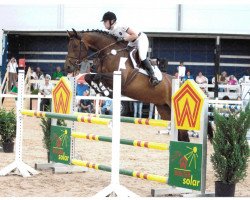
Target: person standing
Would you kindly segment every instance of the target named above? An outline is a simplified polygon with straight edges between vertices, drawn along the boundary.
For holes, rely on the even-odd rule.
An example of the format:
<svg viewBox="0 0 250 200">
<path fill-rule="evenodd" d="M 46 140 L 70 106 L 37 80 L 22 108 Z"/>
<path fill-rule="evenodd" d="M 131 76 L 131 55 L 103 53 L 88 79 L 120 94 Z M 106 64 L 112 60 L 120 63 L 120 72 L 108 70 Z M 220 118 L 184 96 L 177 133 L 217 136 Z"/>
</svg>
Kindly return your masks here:
<svg viewBox="0 0 250 200">
<path fill-rule="evenodd" d="M 149 116 L 148 118 L 151 119 L 153 118 L 154 104 L 152 103 L 150 103 Z"/>
<path fill-rule="evenodd" d="M 183 61 L 181 61 L 179 66 L 177 68 L 178 72 L 178 76 L 180 76 L 177 78 L 181 79 L 181 82 L 184 77 L 186 73 L 186 67 L 184 65 Z"/>
<path fill-rule="evenodd" d="M 53 86 L 52 85 L 50 82 L 51 78 L 51 76 L 47 74 L 46 73 L 45 79 L 45 83 L 39 87 L 39 89 L 40 93 L 46 97 L 47 95 L 51 95 Z M 42 98 L 40 106 L 40 111 L 46 111 L 50 110 L 50 99 L 48 98 Z"/>
<path fill-rule="evenodd" d="M 15 86 L 17 79 L 17 71 L 18 65 L 16 60 L 13 56 L 7 65 L 9 79 L 8 84 L 8 91 L 10 92 L 13 84 L 14 87 Z"/>
<path fill-rule="evenodd" d="M 134 110 L 134 118 L 137 118 L 137 116 L 140 118 L 142 118 L 142 111 L 143 103 L 139 101 L 135 101 L 133 102 Z"/>
</svg>

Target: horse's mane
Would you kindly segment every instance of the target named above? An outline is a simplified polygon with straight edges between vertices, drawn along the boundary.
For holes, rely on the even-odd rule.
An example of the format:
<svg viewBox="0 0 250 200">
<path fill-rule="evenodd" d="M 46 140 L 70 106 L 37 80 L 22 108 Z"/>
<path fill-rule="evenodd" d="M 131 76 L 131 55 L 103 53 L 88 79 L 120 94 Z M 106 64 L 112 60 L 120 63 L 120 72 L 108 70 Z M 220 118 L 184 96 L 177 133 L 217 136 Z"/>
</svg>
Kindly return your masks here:
<svg viewBox="0 0 250 200">
<path fill-rule="evenodd" d="M 86 31 L 82 30 L 81 33 L 86 33 L 90 32 L 97 33 L 101 34 L 115 40 L 117 40 L 118 37 L 113 34 L 110 34 L 109 32 L 102 30 L 97 29 L 93 29 L 91 30 L 87 29 Z"/>
</svg>

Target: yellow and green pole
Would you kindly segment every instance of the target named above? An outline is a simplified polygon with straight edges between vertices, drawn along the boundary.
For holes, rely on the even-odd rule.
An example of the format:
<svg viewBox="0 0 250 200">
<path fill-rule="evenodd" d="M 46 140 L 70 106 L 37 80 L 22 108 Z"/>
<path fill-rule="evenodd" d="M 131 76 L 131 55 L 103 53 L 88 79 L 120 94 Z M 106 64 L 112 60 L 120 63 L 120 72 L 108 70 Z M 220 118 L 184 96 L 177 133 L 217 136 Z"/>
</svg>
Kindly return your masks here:
<svg viewBox="0 0 250 200">
<path fill-rule="evenodd" d="M 163 143 L 152 142 L 136 140 L 124 139 L 120 139 L 120 144 L 133 146 L 145 148 L 160 150 L 169 150 L 169 146 L 167 144 Z M 107 142 L 111 143 L 112 142 L 112 138 L 111 137 L 99 135 L 91 134 L 76 132 L 72 132 L 71 135 L 72 137 L 77 138 L 85 139 L 90 140 L 100 141 Z"/>
<path fill-rule="evenodd" d="M 168 177 L 158 175 L 145 173 L 133 170 L 121 169 L 119 169 L 119 174 L 120 174 L 133 177 L 147 180 L 154 181 L 167 184 L 168 179 L 166 178 Z M 74 159 L 72 159 L 71 164 L 79 166 L 81 166 L 93 169 L 98 170 L 109 172 L 111 172 L 111 167 L 103 165 L 96 164 L 85 161 Z"/>
<path fill-rule="evenodd" d="M 66 114 L 56 113 L 39 111 L 31 110 L 23 110 L 20 112 L 24 115 L 35 117 L 34 116 L 41 118 L 47 117 L 48 118 L 62 119 L 65 120 L 76 121 L 80 122 L 97 124 L 106 125 L 110 124 L 111 120 L 112 119 L 99 118 L 92 116 L 85 116 L 78 114 L 79 115 Z"/>
<path fill-rule="evenodd" d="M 125 117 L 121 116 L 121 122 L 137 124 L 146 125 L 154 126 L 158 126 L 167 127 L 169 123 L 169 121 L 165 120 L 158 120 L 145 118 L 141 118 Z M 112 115 L 102 115 L 86 113 L 79 113 L 77 112 L 74 114 L 79 115 L 93 117 L 101 118 L 112 119 Z"/>
</svg>

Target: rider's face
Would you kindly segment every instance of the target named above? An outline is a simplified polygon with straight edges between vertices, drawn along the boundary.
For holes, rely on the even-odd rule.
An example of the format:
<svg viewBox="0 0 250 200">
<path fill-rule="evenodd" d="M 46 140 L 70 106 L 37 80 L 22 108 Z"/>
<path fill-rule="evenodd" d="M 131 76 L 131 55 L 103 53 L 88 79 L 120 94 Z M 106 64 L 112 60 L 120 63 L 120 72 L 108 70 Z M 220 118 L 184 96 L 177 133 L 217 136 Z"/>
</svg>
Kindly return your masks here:
<svg viewBox="0 0 250 200">
<path fill-rule="evenodd" d="M 106 29 L 110 29 L 110 24 L 109 20 L 106 20 L 103 22 Z"/>
</svg>

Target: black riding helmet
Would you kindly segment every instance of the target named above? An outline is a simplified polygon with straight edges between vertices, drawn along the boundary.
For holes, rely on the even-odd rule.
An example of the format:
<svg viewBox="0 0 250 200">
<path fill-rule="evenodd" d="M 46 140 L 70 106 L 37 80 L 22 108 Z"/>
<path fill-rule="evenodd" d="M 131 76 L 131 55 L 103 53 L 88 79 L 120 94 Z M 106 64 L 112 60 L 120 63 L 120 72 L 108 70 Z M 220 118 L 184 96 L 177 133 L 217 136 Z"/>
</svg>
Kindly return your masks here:
<svg viewBox="0 0 250 200">
<path fill-rule="evenodd" d="M 117 20 L 116 15 L 112 12 L 109 11 L 107 12 L 103 15 L 102 21 L 111 20 L 109 21 L 114 20 L 114 22 Z"/>
</svg>

